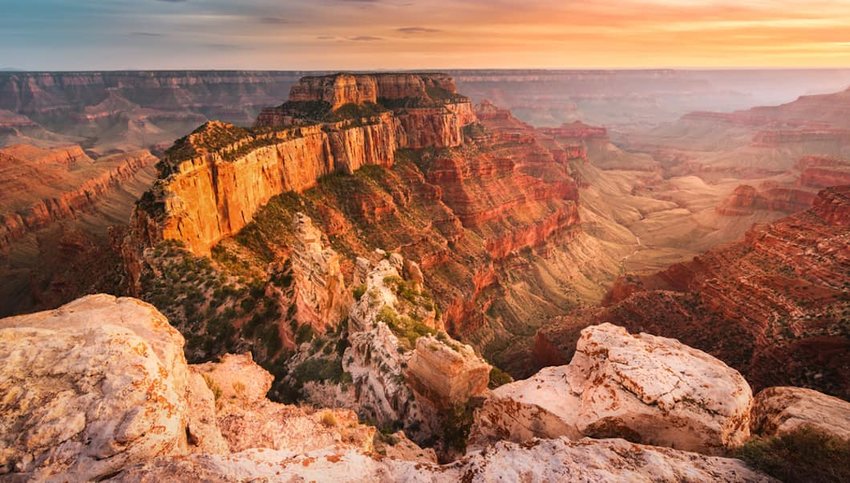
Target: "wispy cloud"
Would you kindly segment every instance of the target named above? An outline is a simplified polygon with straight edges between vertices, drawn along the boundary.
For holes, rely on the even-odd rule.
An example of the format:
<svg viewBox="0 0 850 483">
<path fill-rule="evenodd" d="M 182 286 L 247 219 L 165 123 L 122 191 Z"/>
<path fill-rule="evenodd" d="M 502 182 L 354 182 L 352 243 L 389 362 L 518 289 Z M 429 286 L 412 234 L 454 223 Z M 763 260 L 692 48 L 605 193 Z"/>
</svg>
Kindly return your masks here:
<svg viewBox="0 0 850 483">
<path fill-rule="evenodd" d="M 418 34 L 437 33 L 442 32 L 442 30 L 433 28 L 421 27 L 402 27 L 395 30 L 405 34 Z"/>
<path fill-rule="evenodd" d="M 520 9 L 515 0 L 313 0 L 304 2 L 273 0 L 126 0 L 109 2 L 53 0 L 31 0 L 7 3 L 0 18 L 0 59 L 9 64 L 54 68 L 118 68 L 129 62 L 141 68 L 304 68 L 327 69 L 493 67 L 816 66 L 850 66 L 850 46 L 846 25 L 850 25 L 850 0 L 812 0 L 804 3 L 785 0 L 595 0 L 591 2 L 543 0 L 524 0 Z M 221 52 L 246 52 L 227 56 Z"/>
<path fill-rule="evenodd" d="M 280 25 L 293 23 L 290 20 L 282 17 L 268 16 L 263 16 L 258 19 L 260 23 L 274 25 Z"/>
<path fill-rule="evenodd" d="M 369 42 L 380 41 L 384 40 L 382 37 L 365 35 L 362 35 L 358 36 L 348 37 L 347 39 L 351 41 L 364 42 Z"/>
</svg>

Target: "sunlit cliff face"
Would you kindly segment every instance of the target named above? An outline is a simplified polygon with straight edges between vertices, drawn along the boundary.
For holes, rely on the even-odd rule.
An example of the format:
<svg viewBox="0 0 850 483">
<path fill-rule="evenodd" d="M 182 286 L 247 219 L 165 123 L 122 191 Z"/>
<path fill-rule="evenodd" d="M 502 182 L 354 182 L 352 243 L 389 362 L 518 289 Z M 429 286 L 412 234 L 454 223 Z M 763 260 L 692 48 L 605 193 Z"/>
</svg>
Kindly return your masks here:
<svg viewBox="0 0 850 483">
<path fill-rule="evenodd" d="M 220 68 L 339 69 L 506 67 L 518 68 L 621 67 L 781 67 L 850 66 L 850 2 L 837 0 L 794 1 L 766 0 L 744 2 L 728 0 L 604 0 L 585 2 L 562 0 L 527 0 L 520 2 L 504 0 L 317 0 L 313 2 L 262 0 L 160 0 L 96 2 L 37 0 L 26 2 L 5 2 L 0 28 L 0 66 L 29 69 Z"/>
</svg>

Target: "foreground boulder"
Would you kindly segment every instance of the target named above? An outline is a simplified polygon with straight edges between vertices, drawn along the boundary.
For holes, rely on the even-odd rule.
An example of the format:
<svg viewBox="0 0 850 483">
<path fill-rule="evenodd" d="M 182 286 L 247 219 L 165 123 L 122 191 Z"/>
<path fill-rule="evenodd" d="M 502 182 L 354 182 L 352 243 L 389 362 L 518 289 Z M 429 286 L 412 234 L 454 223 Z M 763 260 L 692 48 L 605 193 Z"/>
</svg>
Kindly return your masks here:
<svg viewBox="0 0 850 483">
<path fill-rule="evenodd" d="M 526 444 L 500 442 L 482 452 L 470 455 L 448 466 L 372 457 L 356 451 L 337 452 L 324 450 L 305 454 L 277 451 L 248 451 L 223 457 L 202 455 L 158 460 L 129 470 L 116 477 L 114 481 L 151 482 L 185 480 L 196 481 L 258 481 L 281 482 L 285 481 L 384 482 L 442 482 L 453 481 L 476 482 L 499 481 L 568 481 L 607 482 L 611 481 L 660 482 L 702 481 L 769 482 L 770 478 L 750 470 L 739 460 L 707 456 L 664 448 L 633 444 L 621 439 L 572 441 L 562 438 L 550 440 L 535 440 Z"/>
<path fill-rule="evenodd" d="M 471 395 L 483 394 L 487 389 L 491 367 L 478 356 L 471 347 L 446 338 L 443 342 L 436 336 L 419 337 L 416 343 L 416 347 L 408 363 L 408 376 L 414 390 L 423 393 L 429 400 L 434 401 L 441 407 L 465 404 Z"/>
<path fill-rule="evenodd" d="M 297 451 L 310 451 L 324 448 L 349 449 L 371 452 L 376 431 L 374 427 L 360 424 L 354 411 L 329 409 L 323 410 L 273 402 L 265 398 L 273 382 L 273 376 L 253 361 L 250 354 L 237 355 L 227 354 L 218 362 L 191 366 L 191 371 L 201 375 L 215 401 L 216 425 L 233 453 L 255 448 Z"/>
<path fill-rule="evenodd" d="M 154 307 L 134 299 L 97 295 L 83 298 L 55 310 L 0 320 L 0 413 L 0 473 L 20 473 L 29 478 L 95 479 L 114 473 L 124 467 L 149 460 L 157 456 L 185 452 L 187 366 L 182 352 L 183 338 Z"/>
<path fill-rule="evenodd" d="M 763 436 L 782 436 L 806 427 L 811 427 L 821 432 L 841 439 L 850 440 L 850 402 L 845 401 L 810 389 L 795 387 L 772 387 L 762 391 L 755 397 L 751 425 L 753 433 Z"/>
<path fill-rule="evenodd" d="M 752 400 L 751 390 L 741 375 L 714 357 L 670 339 L 643 334 L 630 335 L 622 328 L 608 324 L 584 328 L 578 342 L 575 356 L 569 365 L 546 368 L 528 380 L 519 381 L 500 387 L 477 413 L 471 434 L 471 447 L 481 447 L 495 440 L 525 441 L 533 437 L 622 437 L 632 441 L 712 454 L 742 445 L 749 436 L 749 417 Z"/>
<path fill-rule="evenodd" d="M 188 366 L 183 355 L 184 339 L 153 306 L 131 298 L 96 295 L 80 299 L 55 310 L 0 320 L 0 474 L 21 479 L 73 481 L 102 479 L 156 458 L 171 458 L 191 454 L 222 457 L 244 450 L 276 450 L 300 453 L 322 449 L 373 453 L 376 428 L 360 424 L 354 412 L 346 410 L 319 409 L 274 403 L 266 398 L 273 376 L 253 362 L 250 354 L 224 356 L 221 361 Z M 422 450 L 399 435 L 392 438 L 392 446 L 382 442 L 383 453 L 420 461 L 435 461 L 434 452 Z"/>
</svg>

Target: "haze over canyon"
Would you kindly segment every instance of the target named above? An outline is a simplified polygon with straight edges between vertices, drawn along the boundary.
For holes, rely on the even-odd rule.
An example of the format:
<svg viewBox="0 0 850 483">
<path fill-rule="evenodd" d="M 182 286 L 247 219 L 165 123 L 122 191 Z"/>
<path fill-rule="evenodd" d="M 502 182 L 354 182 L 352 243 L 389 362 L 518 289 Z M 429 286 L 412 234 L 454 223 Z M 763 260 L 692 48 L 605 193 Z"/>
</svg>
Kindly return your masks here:
<svg viewBox="0 0 850 483">
<path fill-rule="evenodd" d="M 468 70 L 412 72 L 162 71 L 0 72 L 0 317 L 0 478 L 12 481 L 495 481 L 842 481 L 850 470 L 850 70 L 652 70 Z"/>
</svg>

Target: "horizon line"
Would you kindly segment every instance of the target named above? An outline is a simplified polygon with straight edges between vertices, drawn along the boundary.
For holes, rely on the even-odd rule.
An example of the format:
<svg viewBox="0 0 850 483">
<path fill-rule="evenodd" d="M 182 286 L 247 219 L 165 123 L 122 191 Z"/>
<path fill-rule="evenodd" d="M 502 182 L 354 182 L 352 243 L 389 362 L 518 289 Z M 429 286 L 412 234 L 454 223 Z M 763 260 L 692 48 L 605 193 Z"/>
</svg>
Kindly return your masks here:
<svg viewBox="0 0 850 483">
<path fill-rule="evenodd" d="M 84 73 L 107 72 L 269 72 L 292 73 L 352 73 L 395 72 L 406 73 L 445 72 L 449 71 L 458 72 L 497 71 L 510 72 L 523 71 L 546 72 L 575 72 L 579 71 L 592 72 L 619 71 L 644 72 L 649 71 L 786 71 L 790 70 L 799 71 L 833 71 L 850 70 L 850 65 L 841 67 L 830 66 L 816 67 L 808 66 L 804 67 L 782 66 L 740 66 L 706 67 L 685 66 L 677 67 L 527 67 L 497 67 L 489 68 L 485 67 L 469 68 L 436 68 L 394 69 L 390 68 L 370 69 L 304 69 L 252 68 L 248 69 L 232 68 L 184 68 L 178 69 L 158 68 L 62 69 L 25 69 L 9 67 L 0 67 L 0 74 L 31 73 Z"/>
</svg>

